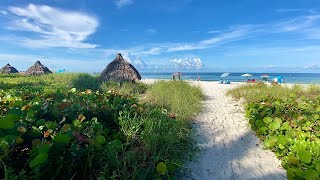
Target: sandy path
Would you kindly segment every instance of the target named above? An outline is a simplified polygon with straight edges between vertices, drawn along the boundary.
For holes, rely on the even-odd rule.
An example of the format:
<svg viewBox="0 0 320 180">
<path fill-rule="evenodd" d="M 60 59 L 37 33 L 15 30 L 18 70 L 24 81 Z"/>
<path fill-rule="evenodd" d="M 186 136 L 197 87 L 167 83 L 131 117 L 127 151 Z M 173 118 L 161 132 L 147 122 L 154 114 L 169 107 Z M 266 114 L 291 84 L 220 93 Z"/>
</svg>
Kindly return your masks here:
<svg viewBox="0 0 320 180">
<path fill-rule="evenodd" d="M 263 150 L 258 138 L 254 134 L 248 125 L 248 121 L 245 119 L 243 110 L 239 103 L 234 101 L 225 95 L 227 90 L 239 85 L 240 84 L 220 85 L 215 82 L 194 82 L 195 85 L 199 85 L 203 90 L 205 96 L 204 105 L 204 111 L 195 119 L 194 126 L 197 132 L 197 142 L 201 149 L 197 162 L 190 163 L 191 174 L 189 178 L 192 179 L 263 179 L 286 179 L 286 172 L 281 167 L 280 163 L 271 151 Z"/>
</svg>

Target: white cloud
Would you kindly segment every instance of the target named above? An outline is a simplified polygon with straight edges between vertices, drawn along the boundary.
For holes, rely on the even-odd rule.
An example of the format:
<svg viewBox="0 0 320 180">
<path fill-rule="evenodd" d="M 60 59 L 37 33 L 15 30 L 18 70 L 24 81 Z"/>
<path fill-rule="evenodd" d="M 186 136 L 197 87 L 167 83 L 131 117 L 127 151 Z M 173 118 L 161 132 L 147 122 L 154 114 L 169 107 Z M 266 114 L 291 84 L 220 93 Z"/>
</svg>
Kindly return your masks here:
<svg viewBox="0 0 320 180">
<path fill-rule="evenodd" d="M 284 13 L 299 12 L 305 12 L 314 13 L 317 11 L 311 10 L 302 9 L 292 8 L 285 8 L 281 9 L 276 9 L 276 12 L 280 13 Z"/>
<path fill-rule="evenodd" d="M 142 46 L 138 46 L 125 49 L 105 49 L 103 50 L 106 56 L 113 55 L 119 52 L 123 52 L 121 53 L 127 52 L 132 54 L 133 55 L 141 56 L 150 55 L 158 55 L 162 53 L 166 53 L 183 51 L 187 51 L 201 49 L 207 49 L 219 44 L 229 42 L 235 41 L 246 37 L 253 31 L 251 27 L 252 26 L 239 26 L 233 28 L 227 32 L 223 33 L 220 34 L 211 38 L 196 42 L 186 43 L 170 43 L 150 44 L 146 44 Z"/>
<path fill-rule="evenodd" d="M 123 8 L 122 7 L 131 5 L 135 2 L 132 0 L 116 0 L 115 2 L 117 7 L 119 8 Z"/>
<path fill-rule="evenodd" d="M 174 59 L 169 61 L 173 63 L 174 63 L 174 64 L 177 70 L 178 69 L 192 69 L 199 70 L 204 68 L 205 67 L 201 59 L 199 58 L 195 58 L 191 59 Z"/>
<path fill-rule="evenodd" d="M 289 32 L 296 31 L 305 30 L 308 28 L 312 27 L 318 23 L 320 19 L 320 15 L 318 14 L 315 15 L 301 16 L 291 19 L 287 21 L 282 21 L 275 25 L 275 29 L 279 31 L 280 32 Z"/>
<path fill-rule="evenodd" d="M 312 64 L 314 65 L 306 66 L 305 65 L 304 69 L 320 69 L 320 66 L 316 64 Z"/>
<path fill-rule="evenodd" d="M 218 46 L 224 44 L 241 40 L 246 39 L 265 36 L 266 37 L 271 34 L 280 33 L 288 33 L 288 32 L 296 34 L 298 39 L 304 38 L 307 39 L 320 39 L 320 32 L 319 28 L 320 14 L 314 14 L 312 15 L 304 16 L 300 16 L 292 18 L 264 24 L 252 24 L 231 26 L 223 30 L 215 30 L 207 33 L 213 34 L 211 38 L 208 38 L 203 40 L 191 42 L 183 42 L 150 44 L 145 44 L 125 49 L 121 49 L 117 50 L 113 49 L 106 49 L 104 50 L 107 54 L 119 52 L 129 52 L 134 55 L 142 56 L 151 55 L 158 55 L 163 53 L 167 53 L 196 50 L 207 49 Z M 294 48 L 288 48 L 292 51 L 299 51 Z M 274 48 L 274 51 L 283 51 L 282 49 L 278 50 Z"/>
<path fill-rule="evenodd" d="M 149 68 L 148 67 L 147 63 L 137 56 L 135 56 L 129 53 L 129 52 L 126 52 L 122 53 L 123 58 L 137 68 L 142 70 L 143 69 Z"/>
<path fill-rule="evenodd" d="M 151 36 L 156 34 L 159 32 L 155 29 L 151 28 L 146 30 L 146 35 Z"/>
<path fill-rule="evenodd" d="M 5 15 L 7 15 L 7 12 L 3 10 L 0 10 L 0 14 Z"/>
<path fill-rule="evenodd" d="M 30 4 L 25 7 L 11 7 L 7 10 L 15 16 L 15 20 L 9 23 L 8 29 L 18 31 L 27 31 L 35 33 L 39 37 L 36 39 L 31 39 L 25 38 L 20 40 L 25 46 L 34 47 L 57 47 L 80 48 L 93 48 L 98 46 L 94 44 L 84 43 L 90 35 L 94 33 L 99 24 L 98 20 L 94 17 L 83 13 L 71 11 L 63 10 L 48 6 L 44 5 L 38 5 Z"/>
</svg>

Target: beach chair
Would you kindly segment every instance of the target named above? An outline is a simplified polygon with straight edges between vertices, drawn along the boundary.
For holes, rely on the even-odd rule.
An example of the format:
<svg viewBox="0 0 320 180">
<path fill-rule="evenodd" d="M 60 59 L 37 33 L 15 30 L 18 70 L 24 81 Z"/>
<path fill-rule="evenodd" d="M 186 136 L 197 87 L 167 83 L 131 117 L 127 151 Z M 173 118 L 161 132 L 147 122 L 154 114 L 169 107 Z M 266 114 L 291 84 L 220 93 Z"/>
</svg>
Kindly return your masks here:
<svg viewBox="0 0 320 180">
<path fill-rule="evenodd" d="M 226 80 L 225 84 L 230 84 L 230 81 L 228 80 Z"/>
</svg>

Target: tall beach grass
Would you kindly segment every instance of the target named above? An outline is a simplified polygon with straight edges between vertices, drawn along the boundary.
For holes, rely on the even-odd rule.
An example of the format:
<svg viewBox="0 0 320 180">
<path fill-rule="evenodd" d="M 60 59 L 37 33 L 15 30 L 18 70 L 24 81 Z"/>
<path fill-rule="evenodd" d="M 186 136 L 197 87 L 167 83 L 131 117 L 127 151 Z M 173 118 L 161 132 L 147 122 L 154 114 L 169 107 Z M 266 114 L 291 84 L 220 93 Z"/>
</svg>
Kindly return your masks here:
<svg viewBox="0 0 320 180">
<path fill-rule="evenodd" d="M 157 105 L 166 109 L 170 112 L 174 114 L 179 118 L 184 119 L 190 119 L 194 116 L 201 111 L 201 103 L 203 96 L 200 88 L 198 87 L 192 86 L 186 82 L 182 81 L 159 81 L 151 85 L 146 94 L 149 102 L 153 104 Z"/>
</svg>

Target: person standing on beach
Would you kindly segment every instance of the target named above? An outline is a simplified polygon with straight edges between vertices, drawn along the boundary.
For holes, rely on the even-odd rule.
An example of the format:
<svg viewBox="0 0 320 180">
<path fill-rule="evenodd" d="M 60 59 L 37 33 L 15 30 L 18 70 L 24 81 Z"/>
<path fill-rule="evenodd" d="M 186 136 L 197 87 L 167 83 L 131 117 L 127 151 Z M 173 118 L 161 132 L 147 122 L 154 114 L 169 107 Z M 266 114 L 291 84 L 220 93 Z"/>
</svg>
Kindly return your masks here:
<svg viewBox="0 0 320 180">
<path fill-rule="evenodd" d="M 200 77 L 198 73 L 197 77 L 198 76 L 197 80 L 200 81 Z"/>
</svg>

